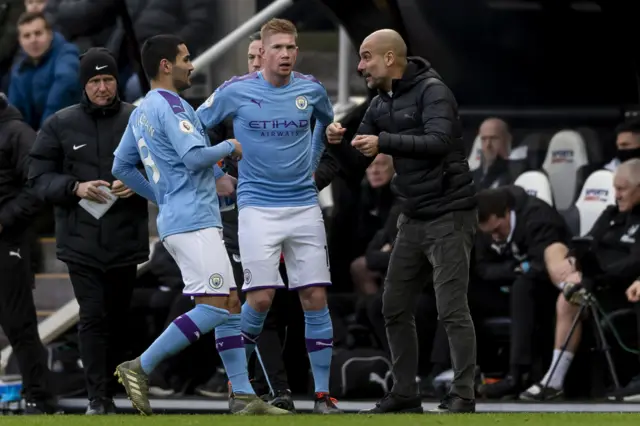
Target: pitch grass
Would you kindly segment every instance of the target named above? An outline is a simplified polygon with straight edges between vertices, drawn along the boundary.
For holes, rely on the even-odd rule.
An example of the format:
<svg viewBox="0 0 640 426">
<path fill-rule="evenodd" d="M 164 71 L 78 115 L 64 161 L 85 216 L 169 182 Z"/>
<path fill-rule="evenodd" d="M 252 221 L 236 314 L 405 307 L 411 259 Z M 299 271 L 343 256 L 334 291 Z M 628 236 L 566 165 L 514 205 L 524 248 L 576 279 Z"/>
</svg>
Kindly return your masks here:
<svg viewBox="0 0 640 426">
<path fill-rule="evenodd" d="M 243 417 L 227 415 L 156 415 L 149 417 L 129 415 L 90 417 L 80 415 L 40 416 L 27 417 L 19 416 L 0 417 L 0 426 L 113 426 L 119 425 L 134 426 L 142 425 L 165 426 L 326 426 L 423 426 L 427 425 L 446 426 L 478 426 L 493 425 L 508 426 L 515 425 L 538 426 L 600 426 L 639 425 L 640 414 L 572 413 L 521 413 L 487 414 L 482 413 L 473 415 L 356 415 L 321 416 L 317 415 L 298 415 L 270 417 L 262 416 L 251 416 Z"/>
</svg>

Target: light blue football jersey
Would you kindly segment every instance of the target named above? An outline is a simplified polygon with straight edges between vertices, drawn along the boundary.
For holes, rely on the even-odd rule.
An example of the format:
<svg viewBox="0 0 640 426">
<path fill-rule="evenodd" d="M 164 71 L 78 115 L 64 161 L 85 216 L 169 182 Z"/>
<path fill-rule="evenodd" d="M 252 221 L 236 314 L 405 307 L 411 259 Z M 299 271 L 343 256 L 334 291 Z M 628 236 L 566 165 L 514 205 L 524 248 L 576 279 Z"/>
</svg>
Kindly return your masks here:
<svg viewBox="0 0 640 426">
<path fill-rule="evenodd" d="M 192 107 L 176 93 L 161 89 L 154 89 L 147 94 L 141 103 L 133 112 L 120 144 L 114 155 L 135 165 L 136 157 L 141 158 L 145 168 L 159 207 L 157 225 L 160 238 L 163 239 L 170 235 L 188 232 L 211 227 L 221 227 L 221 221 L 213 167 L 193 172 L 189 170 L 182 160 L 183 156 L 194 147 L 206 147 L 211 145 L 208 137 Z"/>
<path fill-rule="evenodd" d="M 311 120 L 314 115 L 322 129 L 333 121 L 333 109 L 325 88 L 314 77 L 293 72 L 287 86 L 275 87 L 265 80 L 260 71 L 240 77 L 235 77 L 221 85 L 196 111 L 204 127 L 210 128 L 221 122 L 228 116 L 232 116 L 235 138 L 242 144 L 243 158 L 238 164 L 238 182 L 237 199 L 239 208 L 246 206 L 269 207 L 285 207 L 304 206 L 317 204 L 317 190 L 312 176 L 324 148 L 323 131 L 316 132 L 312 141 Z"/>
</svg>

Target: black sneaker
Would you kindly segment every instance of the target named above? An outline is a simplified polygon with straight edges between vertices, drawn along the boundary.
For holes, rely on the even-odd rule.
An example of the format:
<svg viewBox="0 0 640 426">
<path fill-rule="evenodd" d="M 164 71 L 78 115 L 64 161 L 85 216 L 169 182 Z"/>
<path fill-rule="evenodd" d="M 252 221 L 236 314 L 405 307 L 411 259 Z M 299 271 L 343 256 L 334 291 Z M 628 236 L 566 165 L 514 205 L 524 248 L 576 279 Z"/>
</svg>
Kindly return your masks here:
<svg viewBox="0 0 640 426">
<path fill-rule="evenodd" d="M 25 408 L 22 415 L 34 415 L 57 414 L 63 414 L 63 412 L 58 406 L 56 402 L 52 400 L 27 400 L 25 404 Z"/>
<path fill-rule="evenodd" d="M 169 397 L 175 395 L 176 391 L 166 378 L 165 375 L 159 372 L 157 374 L 154 370 L 149 376 L 149 395 L 162 398 Z"/>
<path fill-rule="evenodd" d="M 518 399 L 519 396 L 526 388 L 522 380 L 518 380 L 510 375 L 502 380 L 488 384 L 483 384 L 478 387 L 478 393 L 488 399 Z"/>
<path fill-rule="evenodd" d="M 616 400 L 628 402 L 640 402 L 640 375 L 635 377 L 623 388 L 609 392 L 607 395 L 608 399 L 612 400 Z"/>
<path fill-rule="evenodd" d="M 274 406 L 291 412 L 295 412 L 295 408 L 293 398 L 290 390 L 284 390 L 282 391 L 276 391 L 276 395 L 273 399 L 269 401 L 269 405 L 270 404 Z"/>
<path fill-rule="evenodd" d="M 438 414 L 451 413 L 475 413 L 476 407 L 475 400 L 467 399 L 462 398 L 454 394 L 450 394 L 444 397 L 439 405 L 434 409 L 427 411 L 430 413 Z"/>
<path fill-rule="evenodd" d="M 222 368 L 218 368 L 215 374 L 203 385 L 199 386 L 195 388 L 195 392 L 200 395 L 209 397 L 214 398 L 218 398 L 227 396 L 228 392 L 228 381 L 225 370 Z"/>
<path fill-rule="evenodd" d="M 557 399 L 563 395 L 563 390 L 545 386 L 541 383 L 536 383 L 523 392 L 519 396 L 521 400 L 541 402 L 546 401 Z"/>
<path fill-rule="evenodd" d="M 399 413 L 423 413 L 422 402 L 420 396 L 407 397 L 398 395 L 390 392 L 385 395 L 380 401 L 376 402 L 375 407 L 365 410 L 360 411 L 361 414 L 376 414 Z"/>
<path fill-rule="evenodd" d="M 116 406 L 112 398 L 106 398 L 105 397 L 104 402 L 105 411 L 107 415 L 113 415 L 117 414 L 117 411 Z"/>
<path fill-rule="evenodd" d="M 112 399 L 105 397 L 97 397 L 90 400 L 86 410 L 85 415 L 111 415 L 116 414 L 116 408 L 114 403 Z"/>
<path fill-rule="evenodd" d="M 337 400 L 331 398 L 329 394 L 325 393 L 316 393 L 315 398 L 313 412 L 315 414 L 339 414 L 344 413 L 337 406 Z"/>
</svg>

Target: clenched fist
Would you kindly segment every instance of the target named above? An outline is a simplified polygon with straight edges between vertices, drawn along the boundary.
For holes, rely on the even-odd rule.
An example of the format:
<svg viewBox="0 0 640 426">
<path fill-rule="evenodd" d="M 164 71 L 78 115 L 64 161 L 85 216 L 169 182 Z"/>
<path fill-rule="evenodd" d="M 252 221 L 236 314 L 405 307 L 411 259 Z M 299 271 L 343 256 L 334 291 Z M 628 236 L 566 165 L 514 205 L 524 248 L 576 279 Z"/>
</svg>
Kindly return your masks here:
<svg viewBox="0 0 640 426">
<path fill-rule="evenodd" d="M 326 132 L 327 139 L 330 144 L 339 144 L 341 141 L 345 132 L 346 132 L 346 128 L 343 128 L 340 123 L 334 122 L 329 125 L 326 129 L 325 134 Z"/>
</svg>

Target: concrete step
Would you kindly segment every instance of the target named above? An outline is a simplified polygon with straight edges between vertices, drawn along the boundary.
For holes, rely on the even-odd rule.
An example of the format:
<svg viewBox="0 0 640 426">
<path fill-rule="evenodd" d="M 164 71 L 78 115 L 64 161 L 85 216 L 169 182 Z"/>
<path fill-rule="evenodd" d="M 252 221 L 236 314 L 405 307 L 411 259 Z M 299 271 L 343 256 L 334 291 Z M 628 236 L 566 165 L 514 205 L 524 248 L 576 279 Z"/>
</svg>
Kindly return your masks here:
<svg viewBox="0 0 640 426">
<path fill-rule="evenodd" d="M 75 297 L 73 291 L 69 275 L 65 273 L 44 273 L 36 275 L 35 283 L 34 298 L 36 309 L 42 311 L 54 311 L 60 308 Z"/>
<path fill-rule="evenodd" d="M 56 254 L 56 242 L 55 238 L 49 237 L 44 237 L 39 239 L 42 255 L 41 268 L 39 272 L 47 274 L 56 273 L 67 273 L 67 267 L 65 263 L 57 259 Z"/>
</svg>

